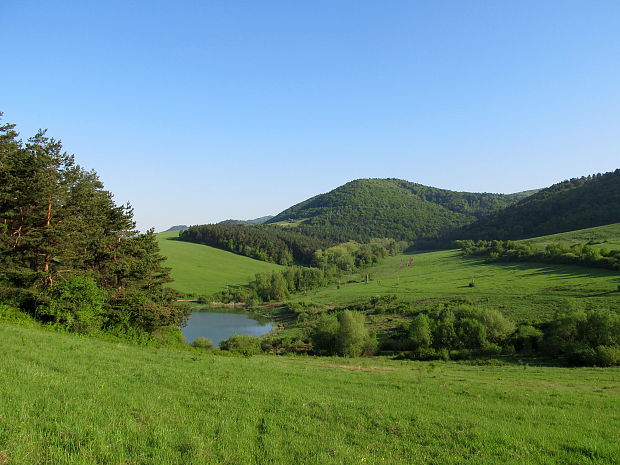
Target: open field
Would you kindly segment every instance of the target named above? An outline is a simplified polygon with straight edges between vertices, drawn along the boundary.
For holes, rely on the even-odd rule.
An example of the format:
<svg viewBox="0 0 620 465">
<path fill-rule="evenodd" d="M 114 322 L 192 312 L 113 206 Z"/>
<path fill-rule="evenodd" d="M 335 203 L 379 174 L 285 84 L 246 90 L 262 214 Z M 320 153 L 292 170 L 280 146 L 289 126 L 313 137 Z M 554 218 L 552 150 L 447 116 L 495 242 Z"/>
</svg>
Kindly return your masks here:
<svg viewBox="0 0 620 465">
<path fill-rule="evenodd" d="M 574 369 L 517 365 L 475 366 L 454 363 L 398 362 L 379 359 L 348 359 L 262 356 L 243 358 L 216 356 L 195 351 L 179 352 L 129 346 L 0 323 L 0 346 L 3 357 L 0 381 L 0 463 L 21 465 L 152 464 L 162 465 L 221 464 L 465 464 L 612 464 L 620 458 L 618 404 L 620 400 L 620 369 Z"/>
<path fill-rule="evenodd" d="M 565 265 L 556 265 L 529 263 L 485 263 L 482 259 L 462 257 L 457 250 L 404 254 L 386 258 L 380 265 L 343 278 L 340 286 L 334 285 L 296 296 L 294 300 L 311 301 L 331 305 L 340 305 L 388 294 L 396 295 L 399 300 L 413 303 L 422 307 L 437 300 L 464 297 L 490 308 L 497 308 L 515 320 L 542 320 L 552 316 L 555 311 L 571 306 L 620 308 L 620 294 L 617 290 L 620 283 L 620 273 L 608 270 Z M 366 271 L 372 280 L 365 284 Z M 469 286 L 470 281 L 474 283 L 474 287 Z"/>
<path fill-rule="evenodd" d="M 610 249 L 620 249 L 620 223 L 584 229 L 529 239 L 522 241 L 542 248 L 551 243 L 556 242 L 566 242 L 572 244 L 578 243 L 583 244 L 589 243 L 594 247 Z"/>
<path fill-rule="evenodd" d="M 174 281 L 170 286 L 184 293 L 191 293 L 197 295 L 207 295 L 223 290 L 228 285 L 238 285 L 247 283 L 258 273 L 270 271 L 282 267 L 275 264 L 260 261 L 204 245 L 174 240 L 171 239 L 178 236 L 178 231 L 157 234 L 162 255 L 167 257 L 166 266 L 173 268 L 171 274 Z"/>
</svg>

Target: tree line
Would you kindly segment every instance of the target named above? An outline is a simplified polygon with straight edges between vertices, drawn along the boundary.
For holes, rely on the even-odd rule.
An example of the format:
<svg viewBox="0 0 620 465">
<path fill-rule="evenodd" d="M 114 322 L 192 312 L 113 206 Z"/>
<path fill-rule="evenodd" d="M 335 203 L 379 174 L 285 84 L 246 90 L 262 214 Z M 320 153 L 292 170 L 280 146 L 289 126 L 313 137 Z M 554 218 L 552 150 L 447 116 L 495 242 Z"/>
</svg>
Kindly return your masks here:
<svg viewBox="0 0 620 465">
<path fill-rule="evenodd" d="M 194 226 L 180 232 L 179 239 L 183 241 L 198 243 L 226 250 L 255 259 L 285 265 L 302 264 L 311 265 L 315 250 L 331 245 L 329 242 L 310 237 L 291 230 L 290 228 L 283 228 L 275 226 L 227 224 L 209 224 Z"/>
<path fill-rule="evenodd" d="M 209 224 L 198 226 L 193 226 L 179 234 L 180 240 L 207 245 L 236 253 L 253 258 L 283 265 L 303 265 L 332 270 L 350 271 L 375 264 L 388 255 L 393 255 L 402 251 L 406 246 L 405 242 L 384 238 L 371 238 L 365 244 L 352 241 L 335 245 L 300 234 L 278 226 L 256 226 Z"/>
<path fill-rule="evenodd" d="M 516 325 L 497 310 L 482 309 L 467 305 L 461 305 L 457 307 L 418 313 L 404 328 L 403 346 L 410 350 L 406 357 L 417 359 L 436 359 L 465 358 L 482 355 L 514 354 L 543 356 L 563 359 L 571 365 L 609 366 L 620 365 L 620 315 L 610 310 L 600 309 L 589 311 L 570 311 L 559 313 L 549 322 L 538 324 L 526 324 Z"/>
<path fill-rule="evenodd" d="M 463 240 L 456 242 L 464 255 L 486 257 L 490 261 L 501 261 L 505 262 L 528 261 L 563 264 L 570 264 L 582 266 L 605 268 L 615 270 L 620 270 L 620 250 L 609 250 L 602 248 L 596 248 L 586 244 L 570 244 L 563 242 L 550 243 L 542 250 L 536 248 L 530 244 L 520 242 L 495 240 L 489 241 L 479 240 L 481 241 Z"/>
<path fill-rule="evenodd" d="M 12 124 L 5 124 L 0 127 L 0 300 L 5 314 L 10 310 L 26 314 L 36 320 L 79 332 L 104 331 L 126 337 L 148 338 L 163 328 L 175 328 L 187 318 L 187 309 L 175 303 L 176 293 L 163 285 L 171 281 L 168 269 L 162 266 L 162 260 L 153 230 L 141 235 L 136 231 L 131 205 L 116 205 L 94 171 L 86 170 L 76 163 L 73 156 L 63 152 L 61 142 L 48 137 L 42 129 L 24 143 Z"/>
<path fill-rule="evenodd" d="M 367 244 L 359 244 L 352 241 L 325 249 L 319 249 L 313 254 L 312 267 L 296 266 L 289 266 L 284 269 L 263 273 L 258 273 L 247 285 L 228 288 L 203 300 L 226 303 L 233 302 L 244 302 L 249 305 L 254 305 L 261 302 L 280 301 L 295 293 L 303 292 L 322 287 L 335 282 L 345 273 L 363 269 L 379 262 L 386 256 L 396 254 L 402 250 L 403 244 L 391 239 L 376 239 Z"/>
</svg>

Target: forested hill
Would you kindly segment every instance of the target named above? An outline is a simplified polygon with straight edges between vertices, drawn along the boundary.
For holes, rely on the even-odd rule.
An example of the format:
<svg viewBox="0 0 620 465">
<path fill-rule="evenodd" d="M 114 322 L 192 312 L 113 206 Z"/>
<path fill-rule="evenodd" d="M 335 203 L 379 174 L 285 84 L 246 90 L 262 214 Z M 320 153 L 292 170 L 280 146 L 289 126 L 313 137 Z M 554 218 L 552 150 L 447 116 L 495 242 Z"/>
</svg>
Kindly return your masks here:
<svg viewBox="0 0 620 465">
<path fill-rule="evenodd" d="M 273 214 L 257 218 L 248 220 L 241 220 L 229 219 L 222 221 L 216 224 L 227 225 L 234 225 L 243 224 L 247 225 L 256 224 L 263 224 L 267 222 L 273 218 Z"/>
<path fill-rule="evenodd" d="M 168 232 L 181 231 L 186 229 L 189 227 L 186 225 L 177 225 L 173 226 L 162 232 Z"/>
<path fill-rule="evenodd" d="M 556 184 L 520 201 L 512 206 L 480 219 L 456 232 L 453 237 L 463 239 L 516 239 L 546 235 L 620 222 L 620 169 L 612 172 L 573 179 Z"/>
<path fill-rule="evenodd" d="M 468 193 L 435 188 L 397 179 L 361 179 L 352 181 L 325 194 L 318 195 L 291 207 L 277 215 L 267 222 L 293 226 L 301 233 L 338 242 L 349 240 L 366 241 L 373 237 L 389 237 L 401 240 L 413 240 L 423 237 L 439 237 L 456 228 L 464 226 L 483 216 L 504 208 L 528 195 L 529 193 L 512 194 Z"/>
</svg>

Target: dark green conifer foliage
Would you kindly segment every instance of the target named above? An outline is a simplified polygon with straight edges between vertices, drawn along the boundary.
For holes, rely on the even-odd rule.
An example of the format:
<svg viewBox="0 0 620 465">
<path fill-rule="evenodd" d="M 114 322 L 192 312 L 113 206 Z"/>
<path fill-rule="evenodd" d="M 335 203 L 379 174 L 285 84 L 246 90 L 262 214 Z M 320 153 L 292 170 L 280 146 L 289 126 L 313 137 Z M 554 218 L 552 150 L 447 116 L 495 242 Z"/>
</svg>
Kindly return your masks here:
<svg viewBox="0 0 620 465">
<path fill-rule="evenodd" d="M 59 322 L 72 329 L 81 331 L 92 323 L 105 326 L 123 321 L 125 325 L 150 331 L 162 326 L 181 324 L 186 317 L 186 310 L 174 304 L 175 293 L 163 285 L 170 281 L 169 270 L 162 266 L 163 260 L 153 233 L 137 234 L 130 205 L 117 206 L 93 170 L 88 172 L 75 163 L 74 157 L 63 152 L 61 142 L 47 136 L 42 129 L 25 143 L 20 140 L 13 124 L 0 125 L 0 298 L 12 301 L 33 314 Z M 87 324 L 85 315 L 89 313 L 70 309 L 73 304 L 62 296 L 78 294 L 83 291 L 90 296 L 97 294 L 86 290 L 89 279 L 107 296 L 101 311 L 92 312 L 92 321 Z M 61 307 L 66 304 L 66 313 Z"/>
</svg>

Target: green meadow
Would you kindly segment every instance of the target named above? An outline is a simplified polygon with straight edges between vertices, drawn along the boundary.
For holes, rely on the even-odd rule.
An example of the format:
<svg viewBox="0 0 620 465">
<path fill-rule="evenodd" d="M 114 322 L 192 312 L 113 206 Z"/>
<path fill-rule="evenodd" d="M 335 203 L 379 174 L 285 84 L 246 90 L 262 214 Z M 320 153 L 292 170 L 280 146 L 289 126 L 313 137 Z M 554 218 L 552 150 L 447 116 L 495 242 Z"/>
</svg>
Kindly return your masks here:
<svg viewBox="0 0 620 465">
<path fill-rule="evenodd" d="M 620 369 L 566 368 L 512 364 L 480 366 L 451 362 L 416 362 L 363 359 L 259 356 L 248 358 L 219 356 L 197 350 L 175 351 L 131 346 L 1 323 L 0 346 L 3 356 L 0 374 L 0 463 L 26 465 L 154 464 L 158 465 L 225 464 L 335 464 L 613 464 L 620 459 L 619 429 Z"/>
<path fill-rule="evenodd" d="M 570 244 L 589 244 L 594 247 L 610 249 L 620 249 L 620 222 L 608 225 L 578 230 L 562 233 L 528 239 L 522 241 L 542 248 L 554 242 L 566 242 Z"/>
<path fill-rule="evenodd" d="M 366 300 L 372 297 L 390 294 L 404 301 L 423 307 L 433 303 L 456 298 L 465 298 L 485 307 L 498 309 L 516 321 L 527 320 L 543 320 L 552 316 L 556 310 L 563 310 L 570 306 L 588 308 L 606 307 L 620 309 L 620 294 L 617 290 L 620 283 L 620 273 L 608 270 L 575 266 L 528 263 L 486 263 L 483 259 L 463 257 L 457 249 L 413 254 L 404 254 L 388 257 L 378 266 L 344 277 L 340 283 L 295 296 L 295 301 L 311 301 L 328 305 L 341 305 Z M 365 274 L 370 276 L 367 284 Z"/>
<path fill-rule="evenodd" d="M 207 295 L 223 290 L 229 285 L 233 286 L 247 283 L 258 273 L 266 272 L 281 268 L 279 265 L 256 260 L 208 246 L 175 240 L 178 235 L 178 231 L 157 233 L 161 254 L 167 257 L 165 265 L 172 269 L 171 275 L 174 281 L 170 286 L 183 293 L 198 295 Z"/>
</svg>

